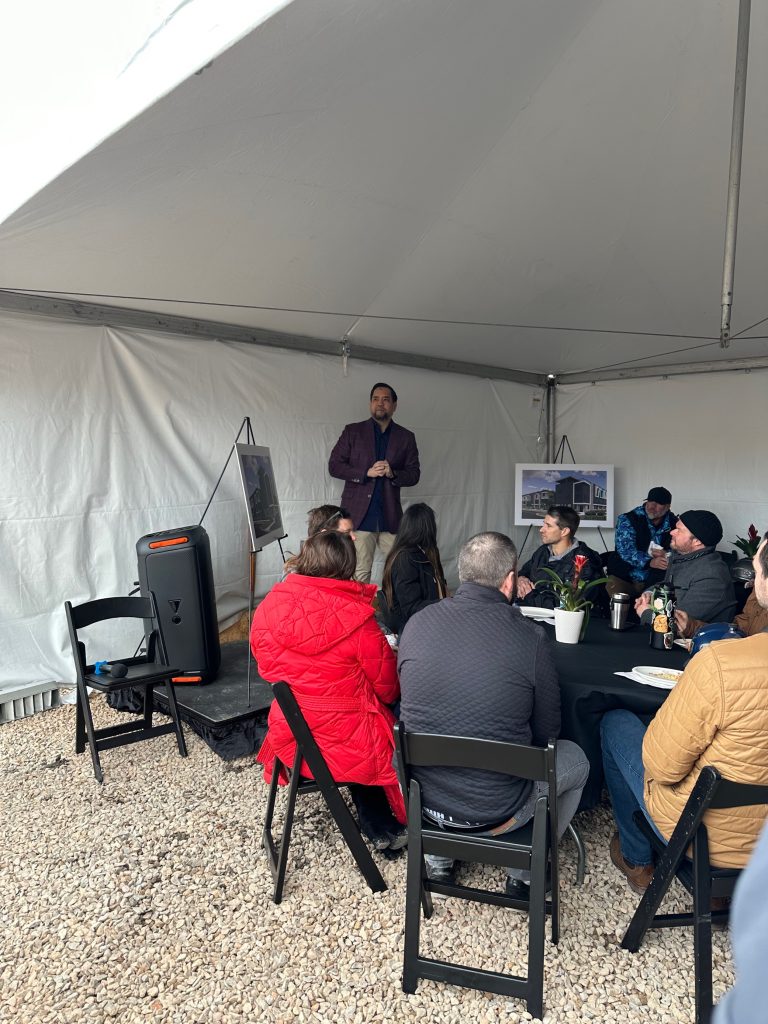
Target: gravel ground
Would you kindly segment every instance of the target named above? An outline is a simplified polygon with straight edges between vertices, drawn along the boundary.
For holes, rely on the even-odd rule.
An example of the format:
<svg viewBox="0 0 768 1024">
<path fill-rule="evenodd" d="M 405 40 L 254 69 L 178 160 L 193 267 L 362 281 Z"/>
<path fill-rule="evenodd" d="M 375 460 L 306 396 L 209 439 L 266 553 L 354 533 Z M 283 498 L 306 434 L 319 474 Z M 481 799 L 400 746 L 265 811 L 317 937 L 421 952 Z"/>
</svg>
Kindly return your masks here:
<svg viewBox="0 0 768 1024">
<path fill-rule="evenodd" d="M 225 763 L 187 729 L 190 758 L 179 759 L 172 736 L 103 753 L 104 786 L 95 783 L 88 755 L 74 756 L 74 707 L 66 706 L 0 728 L 0 775 L 2 782 L 2 832 L 0 836 L 0 1020 L 20 1024 L 91 1021 L 235 1024 L 242 1022 L 345 1021 L 491 1022 L 531 1020 L 522 1002 L 422 981 L 415 995 L 405 996 L 400 989 L 405 859 L 379 862 L 390 890 L 374 895 L 365 886 L 318 796 L 299 800 L 284 900 L 279 907 L 270 902 L 271 877 L 259 843 L 266 788 L 251 758 Z M 558 947 L 547 944 L 545 975 L 545 1021 L 693 1021 L 693 953 L 689 930 L 654 931 L 638 955 L 620 950 L 619 943 L 636 901 L 606 855 L 612 820 L 606 807 L 579 818 L 588 847 L 589 872 L 583 889 L 575 888 L 575 850 L 566 839 L 563 844 L 562 936 Z M 526 918 L 514 911 L 450 901 L 437 901 L 435 917 L 423 927 L 424 948 L 450 959 L 521 972 L 525 969 Z M 714 936 L 715 993 L 718 997 L 734 980 L 727 932 Z M 92 702 L 97 725 L 119 718 L 98 696 Z M 492 869 L 477 870 L 493 883 Z"/>
</svg>

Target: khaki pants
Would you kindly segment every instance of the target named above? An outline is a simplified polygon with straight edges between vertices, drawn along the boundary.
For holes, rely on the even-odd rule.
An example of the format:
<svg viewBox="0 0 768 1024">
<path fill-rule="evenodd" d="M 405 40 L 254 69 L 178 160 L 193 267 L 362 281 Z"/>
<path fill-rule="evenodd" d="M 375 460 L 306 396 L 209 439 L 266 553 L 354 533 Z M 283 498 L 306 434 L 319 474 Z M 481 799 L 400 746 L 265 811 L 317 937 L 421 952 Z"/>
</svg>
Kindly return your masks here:
<svg viewBox="0 0 768 1024">
<path fill-rule="evenodd" d="M 361 582 L 369 583 L 371 579 L 371 573 L 375 552 L 377 546 L 384 556 L 386 558 L 393 545 L 395 535 L 387 532 L 372 532 L 355 530 L 356 537 L 355 544 L 357 559 L 357 565 L 355 579 Z"/>
</svg>

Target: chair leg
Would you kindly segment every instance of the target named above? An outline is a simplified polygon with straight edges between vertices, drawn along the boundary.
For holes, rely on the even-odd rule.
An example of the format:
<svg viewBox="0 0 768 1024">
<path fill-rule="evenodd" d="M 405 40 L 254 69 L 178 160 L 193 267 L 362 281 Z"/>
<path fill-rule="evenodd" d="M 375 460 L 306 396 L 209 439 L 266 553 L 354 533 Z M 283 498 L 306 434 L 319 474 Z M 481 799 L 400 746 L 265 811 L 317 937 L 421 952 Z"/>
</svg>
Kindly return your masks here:
<svg viewBox="0 0 768 1024">
<path fill-rule="evenodd" d="M 318 779 L 319 772 L 315 772 L 315 780 L 322 795 L 342 835 L 370 889 L 375 892 L 382 892 L 387 889 L 387 885 L 374 861 L 357 824 L 335 783 L 326 784 L 326 779 Z"/>
<path fill-rule="evenodd" d="M 79 685 L 76 685 L 76 722 L 75 751 L 77 755 L 85 752 L 86 734 L 83 710 L 83 704 L 81 700 Z"/>
<path fill-rule="evenodd" d="M 298 788 L 300 781 L 300 770 L 301 758 L 297 750 L 297 756 L 295 760 L 293 769 L 290 773 L 284 824 L 276 866 L 275 877 L 275 883 L 273 893 L 273 902 L 277 904 L 281 903 L 287 864 Z"/>
<path fill-rule="evenodd" d="M 651 881 L 636 910 L 621 942 L 621 947 L 634 953 L 638 951 L 648 930 L 651 926 L 660 905 L 674 877 L 683 853 L 676 856 L 669 851 L 673 848 L 669 844 L 662 853 L 656 865 Z"/>
<path fill-rule="evenodd" d="M 152 728 L 153 711 L 154 685 L 148 685 L 144 687 L 143 710 L 143 723 L 144 729 L 148 731 Z"/>
<path fill-rule="evenodd" d="M 274 877 L 276 869 L 276 860 L 275 845 L 272 833 L 272 826 L 277 792 L 279 783 L 278 779 L 280 762 L 275 758 L 272 771 L 272 777 L 270 781 L 264 822 L 262 832 L 262 845 L 267 852 L 270 862 L 270 868 Z"/>
<path fill-rule="evenodd" d="M 188 757 L 187 749 L 182 727 L 173 683 L 169 680 L 166 685 L 168 697 L 169 710 L 175 727 L 175 731 L 179 753 L 183 757 Z"/>
<path fill-rule="evenodd" d="M 704 850 L 704 855 L 694 847 L 694 893 L 693 897 L 695 1008 L 695 1024 L 709 1024 L 712 1012 L 712 943 L 711 920 L 711 877 L 708 867 L 709 861 L 708 852 Z"/>
<path fill-rule="evenodd" d="M 543 856 L 531 857 L 531 871 L 528 932 L 528 970 L 527 974 L 528 992 L 526 999 L 526 1010 L 535 1018 L 543 1018 L 544 957 L 546 922 L 546 876 L 547 858 Z M 546 849 L 546 840 L 547 822 L 540 810 L 534 818 L 532 845 L 534 851 Z M 556 851 L 552 849 L 552 934 L 553 942 L 557 942 L 557 900 L 555 889 L 557 882 Z"/>
<path fill-rule="evenodd" d="M 550 849 L 551 881 L 551 942 L 555 945 L 559 943 L 560 923 L 560 890 L 558 849 L 556 845 Z"/>
<path fill-rule="evenodd" d="M 84 726 L 91 755 L 94 774 L 99 783 L 103 784 L 103 773 L 101 768 L 94 727 L 88 695 L 87 686 L 78 680 L 77 687 L 77 694 L 78 710 Z"/>
<path fill-rule="evenodd" d="M 420 891 L 422 910 L 425 919 L 429 920 L 433 914 L 433 903 L 431 894 L 423 884 L 428 878 L 426 864 L 422 856 L 420 879 L 421 877 Z"/>
<path fill-rule="evenodd" d="M 406 891 L 404 940 L 402 990 L 407 993 L 415 993 L 419 976 L 418 967 L 420 932 L 422 901 L 424 896 L 428 897 L 431 911 L 431 896 L 423 887 L 422 880 L 425 868 L 421 838 L 420 821 L 420 806 L 418 801 L 412 800 L 409 810 Z"/>
<path fill-rule="evenodd" d="M 567 830 L 570 834 L 576 846 L 577 854 L 577 870 L 576 883 L 578 887 L 583 886 L 586 870 L 586 850 L 583 838 L 578 827 L 571 821 L 568 826 Z"/>
</svg>

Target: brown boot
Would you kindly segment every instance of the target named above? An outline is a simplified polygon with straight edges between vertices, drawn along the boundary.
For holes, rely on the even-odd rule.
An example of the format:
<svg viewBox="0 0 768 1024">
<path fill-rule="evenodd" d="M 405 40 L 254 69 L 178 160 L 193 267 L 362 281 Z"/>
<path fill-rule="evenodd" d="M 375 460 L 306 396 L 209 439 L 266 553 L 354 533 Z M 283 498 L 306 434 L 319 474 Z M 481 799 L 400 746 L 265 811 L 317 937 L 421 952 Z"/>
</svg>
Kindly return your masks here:
<svg viewBox="0 0 768 1024">
<path fill-rule="evenodd" d="M 613 863 L 625 876 L 631 890 L 638 895 L 644 895 L 652 879 L 654 869 L 652 865 L 640 866 L 632 866 L 625 859 L 621 851 L 619 833 L 615 832 L 610 841 L 610 858 Z"/>
</svg>

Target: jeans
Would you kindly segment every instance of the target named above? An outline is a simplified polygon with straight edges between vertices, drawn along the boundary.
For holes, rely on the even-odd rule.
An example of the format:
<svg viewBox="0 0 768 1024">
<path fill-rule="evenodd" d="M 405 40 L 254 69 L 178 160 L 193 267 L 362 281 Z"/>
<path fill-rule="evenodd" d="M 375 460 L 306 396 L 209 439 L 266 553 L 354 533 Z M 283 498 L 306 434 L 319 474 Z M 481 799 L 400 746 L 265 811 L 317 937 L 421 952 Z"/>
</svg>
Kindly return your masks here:
<svg viewBox="0 0 768 1024">
<path fill-rule="evenodd" d="M 569 740 L 561 740 L 556 742 L 556 778 L 558 795 L 557 802 L 559 840 L 566 830 L 578 807 L 582 792 L 589 773 L 589 763 L 586 756 L 578 745 Z M 514 822 L 505 832 L 511 832 L 527 824 L 533 817 L 537 800 L 541 794 L 548 792 L 548 784 L 544 782 L 535 782 L 529 797 L 514 817 Z M 426 855 L 425 859 L 428 866 L 435 869 L 450 870 L 454 862 L 449 858 L 436 855 Z M 519 868 L 508 868 L 508 877 L 529 882 L 529 872 Z M 504 833 L 495 828 L 486 832 L 475 832 L 481 835 L 498 835 Z"/>
<path fill-rule="evenodd" d="M 348 790 L 356 809 L 361 830 L 368 839 L 374 841 L 401 833 L 405 826 L 398 822 L 391 809 L 384 790 L 381 786 L 371 786 L 359 784 L 348 784 Z"/>
<path fill-rule="evenodd" d="M 619 834 L 622 856 L 633 865 L 648 866 L 653 863 L 652 846 L 633 821 L 634 812 L 640 809 L 659 836 L 644 801 L 644 770 L 642 758 L 642 747 L 646 727 L 634 713 L 623 709 L 608 711 L 601 720 L 601 740 L 605 777 Z"/>
</svg>

